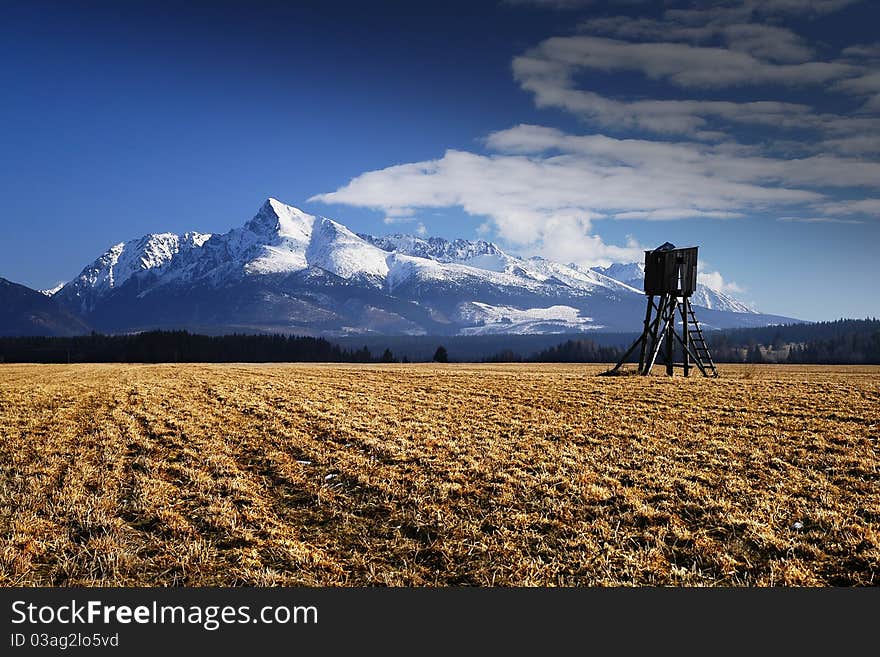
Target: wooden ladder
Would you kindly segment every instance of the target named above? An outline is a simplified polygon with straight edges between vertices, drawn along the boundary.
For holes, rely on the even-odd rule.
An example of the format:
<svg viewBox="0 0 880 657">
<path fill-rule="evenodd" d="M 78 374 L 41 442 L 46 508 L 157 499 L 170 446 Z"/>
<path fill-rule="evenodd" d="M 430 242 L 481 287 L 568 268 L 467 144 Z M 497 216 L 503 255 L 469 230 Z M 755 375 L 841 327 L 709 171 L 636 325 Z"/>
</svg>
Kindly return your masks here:
<svg viewBox="0 0 880 657">
<path fill-rule="evenodd" d="M 688 325 L 684 328 L 688 333 L 688 341 L 693 348 L 694 353 L 697 357 L 704 370 L 704 374 L 711 371 L 711 377 L 718 377 L 718 372 L 710 353 L 704 336 L 689 300 L 687 298 L 684 302 L 687 311 Z"/>
</svg>

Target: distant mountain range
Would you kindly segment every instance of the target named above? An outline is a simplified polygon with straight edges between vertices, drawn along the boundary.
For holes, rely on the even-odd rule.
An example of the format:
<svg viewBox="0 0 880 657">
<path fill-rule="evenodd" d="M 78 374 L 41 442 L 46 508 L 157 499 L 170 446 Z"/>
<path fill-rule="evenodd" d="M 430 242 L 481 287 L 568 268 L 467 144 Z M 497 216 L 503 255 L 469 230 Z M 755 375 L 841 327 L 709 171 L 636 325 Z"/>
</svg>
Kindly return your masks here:
<svg viewBox="0 0 880 657">
<path fill-rule="evenodd" d="M 22 285 L 0 278 L 0 336 L 36 335 L 65 336 L 79 335 L 90 332 L 88 325 L 74 313 L 70 312 L 55 300 L 46 295 Z"/>
<path fill-rule="evenodd" d="M 41 293 L 8 283 L 0 291 L 0 303 L 5 308 L 0 333 L 65 335 L 90 328 L 102 332 L 129 332 L 157 328 L 181 328 L 209 334 L 236 332 L 277 332 L 328 336 L 363 335 L 429 335 L 532 334 L 638 330 L 644 311 L 641 265 L 634 263 L 589 269 L 536 257 L 519 258 L 486 241 L 450 240 L 399 235 L 379 237 L 356 233 L 329 218 L 313 216 L 270 197 L 249 222 L 224 234 L 158 233 L 114 245 L 61 288 Z M 693 299 L 700 319 L 707 328 L 751 327 L 798 320 L 760 313 L 729 296 L 701 285 Z"/>
</svg>

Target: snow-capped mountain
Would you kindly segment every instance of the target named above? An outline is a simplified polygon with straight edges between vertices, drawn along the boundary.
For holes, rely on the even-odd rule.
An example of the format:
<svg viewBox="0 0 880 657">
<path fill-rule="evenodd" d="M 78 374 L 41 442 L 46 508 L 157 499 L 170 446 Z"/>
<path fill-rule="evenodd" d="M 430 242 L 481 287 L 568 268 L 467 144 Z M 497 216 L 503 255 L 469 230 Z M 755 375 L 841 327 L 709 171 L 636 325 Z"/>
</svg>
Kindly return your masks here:
<svg viewBox="0 0 880 657">
<path fill-rule="evenodd" d="M 50 288 L 38 290 L 39 292 L 48 297 L 52 297 L 55 294 L 64 286 L 65 282 L 59 282 L 54 286 Z"/>
<path fill-rule="evenodd" d="M 270 197 L 249 222 L 224 234 L 160 233 L 114 245 L 52 296 L 56 301 L 81 314 L 91 326 L 104 331 L 131 331 L 152 328 L 186 328 L 205 332 L 260 331 L 338 335 L 366 333 L 407 334 L 549 333 L 594 330 L 631 330 L 638 327 L 645 307 L 639 279 L 625 276 L 622 269 L 589 269 L 538 258 L 518 258 L 488 241 L 449 240 L 398 235 L 379 237 L 354 233 L 341 223 L 309 214 Z M 708 327 L 751 326 L 777 322 L 785 318 L 727 309 L 707 295 L 714 308 L 700 313 Z"/>
<path fill-rule="evenodd" d="M 729 312 L 759 314 L 755 309 L 723 292 L 698 283 L 691 299 L 693 305 L 709 309 Z M 640 263 L 615 263 L 607 267 L 593 267 L 592 270 L 627 284 L 639 290 L 643 290 L 644 278 L 644 265 Z"/>
<path fill-rule="evenodd" d="M 749 305 L 732 297 L 727 294 L 711 288 L 703 284 L 698 283 L 691 299 L 692 304 L 698 306 L 709 309 L 740 313 L 744 313 L 761 314 Z"/>
<path fill-rule="evenodd" d="M 614 279 L 625 283 L 636 289 L 641 290 L 644 282 L 644 264 L 633 262 L 631 263 L 614 263 L 607 267 L 592 267 L 591 270 L 602 274 Z"/>
<path fill-rule="evenodd" d="M 157 273 L 172 262 L 179 252 L 201 247 L 212 235 L 197 233 L 187 233 L 180 235 L 169 233 L 149 234 L 133 241 L 115 244 L 90 265 L 84 269 L 76 279 L 54 291 L 51 295 L 68 301 L 75 297 L 78 303 L 77 311 L 82 312 L 90 312 L 99 300 L 140 272 L 150 272 Z"/>
</svg>

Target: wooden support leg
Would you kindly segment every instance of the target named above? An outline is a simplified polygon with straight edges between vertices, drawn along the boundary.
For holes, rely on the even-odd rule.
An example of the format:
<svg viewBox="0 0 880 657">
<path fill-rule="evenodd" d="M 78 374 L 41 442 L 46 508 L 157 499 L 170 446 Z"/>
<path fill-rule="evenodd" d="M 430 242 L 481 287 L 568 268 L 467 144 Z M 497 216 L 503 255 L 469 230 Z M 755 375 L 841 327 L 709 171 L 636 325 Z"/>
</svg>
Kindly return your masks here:
<svg viewBox="0 0 880 657">
<path fill-rule="evenodd" d="M 643 327 L 642 342 L 639 359 L 639 373 L 644 369 L 647 346 L 647 338 L 650 332 L 650 327 L 652 311 L 654 307 L 654 295 L 650 295 L 648 298 L 648 302 Z"/>
<path fill-rule="evenodd" d="M 654 317 L 651 321 L 646 334 L 646 339 L 647 349 L 644 364 L 639 373 L 647 376 L 652 368 L 657 356 L 662 340 L 663 334 L 662 330 L 663 310 L 666 304 L 667 299 L 667 295 L 661 295 L 653 308 L 656 311 Z"/>
<path fill-rule="evenodd" d="M 676 301 L 675 297 L 670 297 L 670 302 L 667 308 L 667 312 L 669 318 L 666 325 L 666 372 L 667 376 L 674 376 L 674 342 L 673 338 L 676 310 Z"/>
<path fill-rule="evenodd" d="M 613 368 L 606 373 L 611 374 L 617 371 L 622 366 L 637 347 L 641 346 L 640 350 L 638 370 L 640 374 L 644 366 L 644 362 L 648 339 L 650 332 L 649 328 L 651 323 L 652 311 L 654 310 L 653 295 L 651 295 L 648 300 L 642 334 L 636 339 L 626 351 Z"/>
<path fill-rule="evenodd" d="M 686 313 L 686 307 L 687 299 L 685 299 L 680 306 L 680 312 L 682 324 L 683 372 L 684 377 L 689 377 L 690 363 L 690 356 L 688 348 L 689 336 L 689 331 Z"/>
<path fill-rule="evenodd" d="M 667 328 L 671 318 L 666 310 L 668 308 L 671 297 L 664 295 L 661 300 L 656 320 L 652 328 L 654 340 L 651 350 L 651 355 L 642 374 L 648 375 L 654 364 L 662 346 L 663 340 L 667 333 Z"/>
</svg>

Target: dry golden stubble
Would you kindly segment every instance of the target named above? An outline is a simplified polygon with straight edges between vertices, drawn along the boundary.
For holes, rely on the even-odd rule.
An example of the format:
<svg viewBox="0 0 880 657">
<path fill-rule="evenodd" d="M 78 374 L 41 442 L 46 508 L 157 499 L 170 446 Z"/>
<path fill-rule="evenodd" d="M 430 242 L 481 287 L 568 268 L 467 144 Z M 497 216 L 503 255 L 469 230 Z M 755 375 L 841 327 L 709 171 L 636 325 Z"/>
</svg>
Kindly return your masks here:
<svg viewBox="0 0 880 657">
<path fill-rule="evenodd" d="M 0 375 L 0 585 L 379 585 L 402 586 L 449 585 L 877 585 L 880 566 L 880 499 L 878 443 L 880 432 L 880 367 L 722 366 L 722 378 L 598 377 L 602 365 L 155 365 L 1 366 Z"/>
</svg>

